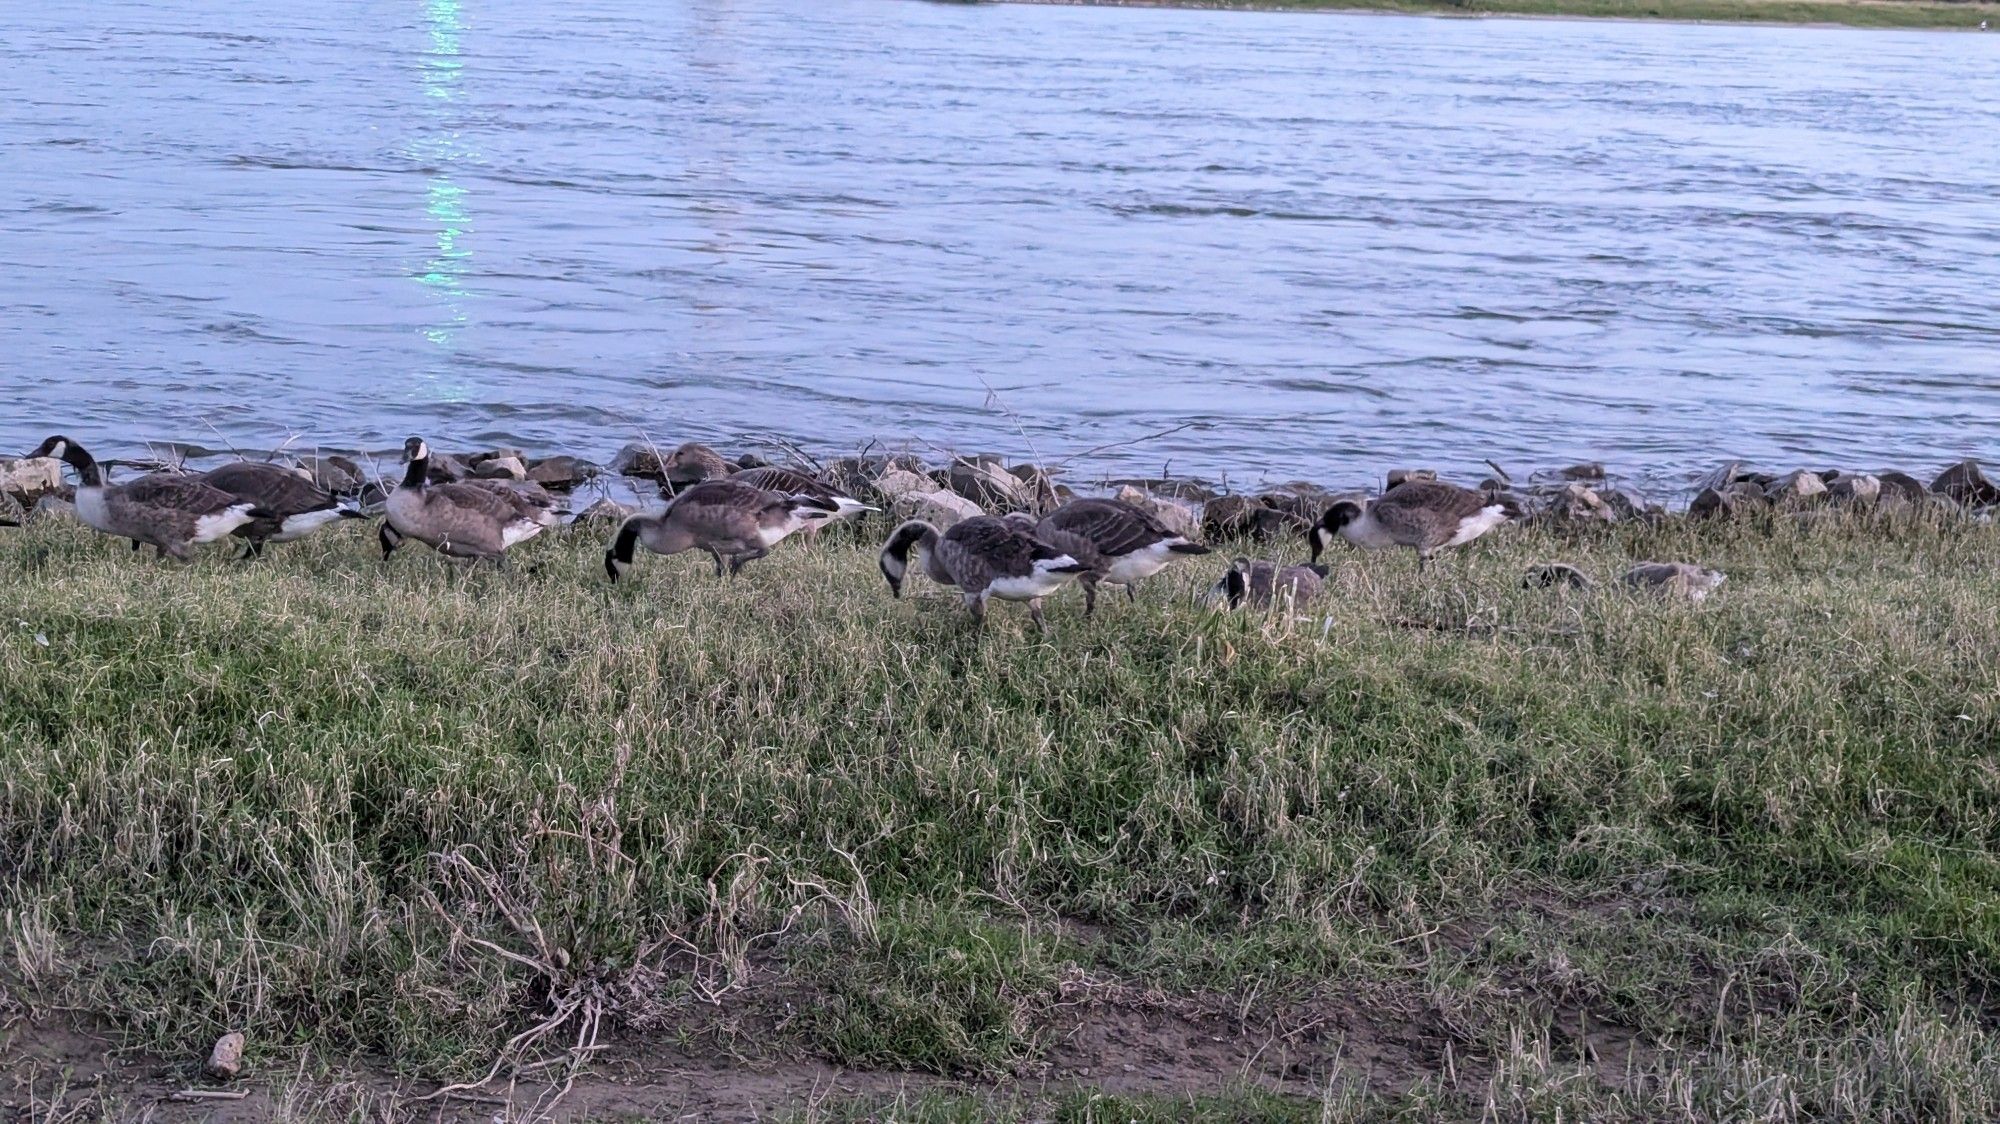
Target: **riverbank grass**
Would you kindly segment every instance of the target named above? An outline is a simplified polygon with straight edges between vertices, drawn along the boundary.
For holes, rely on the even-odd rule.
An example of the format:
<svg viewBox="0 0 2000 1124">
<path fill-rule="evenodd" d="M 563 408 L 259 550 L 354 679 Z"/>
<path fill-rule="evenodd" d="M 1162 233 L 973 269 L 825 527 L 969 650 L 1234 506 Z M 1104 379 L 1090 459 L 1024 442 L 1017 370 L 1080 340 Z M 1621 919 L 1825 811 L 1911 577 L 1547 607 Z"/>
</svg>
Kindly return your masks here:
<svg viewBox="0 0 2000 1124">
<path fill-rule="evenodd" d="M 1300 618 L 1214 615 L 1193 602 L 1229 554 L 1191 561 L 1086 622 L 1078 595 L 1052 606 L 1049 641 L 1004 605 L 981 633 L 941 591 L 890 599 L 865 536 L 787 545 L 731 583 L 712 579 L 705 559 L 644 557 L 631 582 L 602 580 L 603 531 L 564 528 L 517 550 L 512 571 L 466 570 L 414 549 L 381 566 L 362 527 L 272 549 L 263 561 L 157 564 L 76 526 L 46 522 L 0 535 L 0 1015 L 98 1025 L 154 1057 L 196 1060 L 223 1030 L 246 1031 L 253 1075 L 367 1069 L 406 1092 L 521 1071 L 550 1081 L 668 1052 L 708 1067 L 832 1066 L 944 1085 L 819 1101 L 810 1119 L 862 1119 L 901 1099 L 897 1119 L 1181 1119 L 1191 1089 L 1214 1118 L 1471 1119 L 1988 1120 L 2000 1109 L 2000 531 L 1961 520 L 1772 517 L 1743 522 L 1501 532 L 1421 578 L 1407 556 L 1336 553 L 1329 600 Z M 1555 557 L 1607 578 L 1636 557 L 1700 561 L 1730 574 L 1707 604 L 1519 588 L 1523 569 Z M 298 1097 L 287 1119 L 342 1118 L 339 1098 Z"/>
</svg>

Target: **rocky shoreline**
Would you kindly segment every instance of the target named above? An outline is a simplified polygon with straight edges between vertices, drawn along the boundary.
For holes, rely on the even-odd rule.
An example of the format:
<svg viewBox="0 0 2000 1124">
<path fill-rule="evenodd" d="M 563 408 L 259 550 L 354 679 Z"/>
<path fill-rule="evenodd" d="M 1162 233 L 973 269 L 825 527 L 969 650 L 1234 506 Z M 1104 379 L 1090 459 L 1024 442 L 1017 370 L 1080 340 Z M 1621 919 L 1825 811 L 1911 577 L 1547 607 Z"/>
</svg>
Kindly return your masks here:
<svg viewBox="0 0 2000 1124">
<path fill-rule="evenodd" d="M 985 453 L 930 459 L 909 452 L 842 456 L 821 462 L 796 449 L 790 465 L 900 518 L 923 519 L 943 527 L 979 514 L 1042 513 L 1078 496 L 1107 495 L 1140 505 L 1176 533 L 1213 539 L 1288 540 L 1301 535 L 1332 501 L 1369 495 L 1376 488 L 1298 481 L 1252 491 L 1229 491 L 1199 479 L 1094 478 Z M 1600 463 L 1579 463 L 1515 479 L 1488 461 L 1494 472 L 1472 486 L 1518 504 L 1531 520 L 1598 526 L 1676 518 L 1709 519 L 1775 512 L 1807 517 L 1821 510 L 1930 511 L 1988 519 L 2000 504 L 2000 490 L 1976 460 L 1967 459 L 1925 476 L 1901 470 L 1796 469 L 1774 474 L 1729 461 L 1695 483 L 1687 503 L 1671 507 L 1620 485 Z M 775 463 L 751 451 L 728 456 L 691 442 L 668 452 L 651 443 L 633 442 L 602 463 L 568 453 L 535 456 L 511 447 L 433 454 L 430 470 L 433 483 L 473 479 L 499 481 L 566 508 L 576 522 L 613 522 L 716 471 L 693 468 L 697 461 L 738 471 Z M 54 458 L 0 458 L 0 523 L 21 523 L 45 516 L 70 514 L 74 490 Z M 373 457 L 337 454 L 269 457 L 338 496 L 378 505 L 394 482 Z M 106 461 L 122 473 L 186 471 L 187 463 Z M 1380 485 L 1386 489 L 1406 480 L 1438 479 L 1435 469 L 1408 468 L 1389 471 Z"/>
</svg>

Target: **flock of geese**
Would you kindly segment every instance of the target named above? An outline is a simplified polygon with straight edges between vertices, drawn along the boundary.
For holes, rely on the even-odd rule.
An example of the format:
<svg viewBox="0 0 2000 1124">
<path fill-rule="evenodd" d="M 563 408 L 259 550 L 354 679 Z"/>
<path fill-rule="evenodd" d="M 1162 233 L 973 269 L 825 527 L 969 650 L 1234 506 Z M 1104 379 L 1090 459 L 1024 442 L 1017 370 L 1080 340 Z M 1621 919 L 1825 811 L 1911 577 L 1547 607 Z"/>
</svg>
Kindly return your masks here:
<svg viewBox="0 0 2000 1124">
<path fill-rule="evenodd" d="M 974 618 L 983 621 L 990 599 L 1024 602 L 1034 622 L 1046 631 L 1042 600 L 1073 581 L 1082 586 L 1090 616 L 1100 585 L 1121 586 L 1133 600 L 1137 584 L 1179 558 L 1209 554 L 1210 549 L 1166 528 L 1151 512 L 1112 499 L 1076 499 L 1039 518 L 1022 513 L 967 518 L 944 529 L 916 519 L 896 526 L 879 554 L 879 569 L 898 598 L 911 571 L 958 591 Z M 122 484 L 109 484 L 96 460 L 73 439 L 49 437 L 29 456 L 59 458 L 78 475 L 74 507 L 82 522 L 101 532 L 153 547 L 160 557 L 186 561 L 192 546 L 232 536 L 245 541 L 245 558 L 260 556 L 267 544 L 295 540 L 342 519 L 367 517 L 368 513 L 284 466 L 244 461 L 199 474 L 156 472 Z M 771 466 L 740 471 L 703 446 L 687 445 L 665 463 L 698 479 L 657 510 L 633 515 L 621 522 L 604 556 L 604 571 L 614 583 L 631 571 L 639 546 L 659 556 L 701 550 L 712 557 L 717 575 L 735 574 L 789 537 L 878 510 L 805 473 Z M 1438 552 L 1467 544 L 1519 513 L 1510 502 L 1440 481 L 1411 479 L 1371 501 L 1334 502 L 1308 532 L 1312 560 L 1295 566 L 1236 558 L 1211 593 L 1232 608 L 1304 603 L 1316 597 L 1329 570 L 1318 559 L 1337 538 L 1364 549 L 1411 548 L 1423 569 Z M 505 564 L 506 551 L 560 522 L 549 503 L 497 481 L 430 482 L 430 451 L 422 438 L 405 442 L 406 473 L 384 502 L 378 536 L 384 562 L 405 541 L 416 540 L 451 558 Z M 1668 571 L 1631 584 L 1672 585 L 1699 599 L 1722 575 L 1683 564 L 1644 563 Z M 1575 568 L 1556 565 L 1530 574 L 1535 585 L 1589 584 Z"/>
</svg>

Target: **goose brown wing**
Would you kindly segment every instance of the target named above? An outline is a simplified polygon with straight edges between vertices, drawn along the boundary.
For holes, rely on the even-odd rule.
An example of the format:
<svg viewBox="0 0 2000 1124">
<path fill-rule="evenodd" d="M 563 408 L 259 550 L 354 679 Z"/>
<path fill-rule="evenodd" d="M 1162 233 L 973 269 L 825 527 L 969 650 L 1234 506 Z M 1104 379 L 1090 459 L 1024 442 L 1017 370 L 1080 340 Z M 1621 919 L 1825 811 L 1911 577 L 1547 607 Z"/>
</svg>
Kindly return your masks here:
<svg viewBox="0 0 2000 1124">
<path fill-rule="evenodd" d="M 117 488 L 115 497 L 122 502 L 145 508 L 165 508 L 195 516 L 201 516 L 219 513 L 246 501 L 205 482 L 200 477 L 169 473 L 154 473 Z"/>
<path fill-rule="evenodd" d="M 484 520 L 491 520 L 497 525 L 503 525 L 519 516 L 511 499 L 470 481 L 429 486 L 424 493 L 426 505 L 448 508 Z"/>
<path fill-rule="evenodd" d="M 1172 537 L 1171 533 L 1153 517 L 1135 506 L 1115 500 L 1076 500 L 1044 518 L 1043 525 L 1081 536 L 1092 544 L 1096 553 L 1109 558 L 1118 558 Z"/>
<path fill-rule="evenodd" d="M 731 479 L 707 481 L 690 487 L 678 494 L 668 507 L 668 516 L 685 527 L 698 538 L 719 540 L 744 537 L 754 533 L 759 521 L 774 507 L 782 509 L 786 507 L 785 498 L 772 492 Z"/>
<path fill-rule="evenodd" d="M 251 502 L 281 518 L 338 506 L 333 496 L 297 474 L 276 465 L 245 461 L 222 466 L 199 478 L 214 487 L 238 497 L 239 502 Z"/>
<path fill-rule="evenodd" d="M 1389 530 L 1400 540 L 1431 548 L 1449 539 L 1457 532 L 1461 520 L 1478 514 L 1488 501 L 1482 494 L 1441 481 L 1407 481 L 1389 490 L 1372 505 L 1370 511 L 1376 521 Z"/>
<path fill-rule="evenodd" d="M 942 537 L 935 552 L 940 562 L 953 577 L 960 589 L 970 593 L 982 590 L 996 578 L 1023 577 L 1032 574 L 1035 557 L 1052 555 L 1053 551 L 999 518 L 983 516 L 964 520 L 948 529 Z"/>
<path fill-rule="evenodd" d="M 767 466 L 736 473 L 728 480 L 769 491 L 799 495 L 808 495 L 820 498 L 830 498 L 835 494 L 833 489 L 810 475 L 791 469 L 774 466 Z"/>
</svg>

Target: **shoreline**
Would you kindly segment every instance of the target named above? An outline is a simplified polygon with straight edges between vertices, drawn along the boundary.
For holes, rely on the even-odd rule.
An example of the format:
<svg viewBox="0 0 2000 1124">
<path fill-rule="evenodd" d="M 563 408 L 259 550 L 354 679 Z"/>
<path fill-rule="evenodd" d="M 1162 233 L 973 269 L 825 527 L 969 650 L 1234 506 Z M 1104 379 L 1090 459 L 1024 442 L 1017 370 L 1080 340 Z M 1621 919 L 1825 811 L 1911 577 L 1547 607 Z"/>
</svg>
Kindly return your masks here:
<svg viewBox="0 0 2000 1124">
<path fill-rule="evenodd" d="M 1278 14 L 1372 14 L 1464 19 L 1502 18 L 1871 30 L 1980 31 L 1982 21 L 2000 27 L 2000 3 L 1945 3 L 1926 0 L 1471 0 L 1467 4 L 1446 0 L 974 0 L 980 2 L 1051 6 L 1143 8 Z"/>
</svg>

